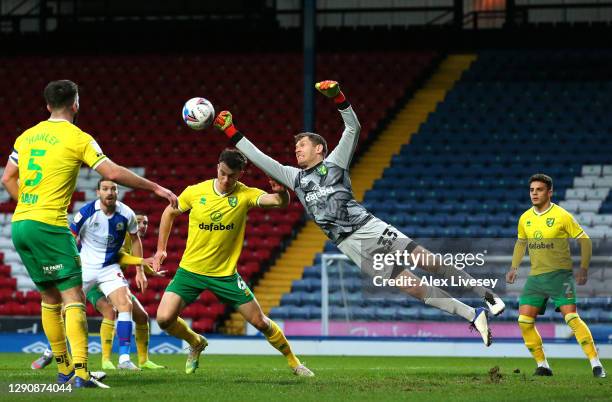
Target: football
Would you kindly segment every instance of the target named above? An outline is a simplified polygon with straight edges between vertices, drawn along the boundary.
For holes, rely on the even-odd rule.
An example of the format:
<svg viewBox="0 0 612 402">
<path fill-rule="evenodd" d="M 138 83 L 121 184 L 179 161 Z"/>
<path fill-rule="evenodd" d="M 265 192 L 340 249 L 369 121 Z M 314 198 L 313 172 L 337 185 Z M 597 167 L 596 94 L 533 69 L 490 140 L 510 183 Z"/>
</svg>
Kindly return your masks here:
<svg viewBox="0 0 612 402">
<path fill-rule="evenodd" d="M 214 120 L 215 114 L 214 107 L 210 101 L 201 97 L 196 97 L 188 100 L 185 104 L 182 110 L 182 116 L 187 126 L 195 130 L 202 130 L 210 126 Z"/>
</svg>

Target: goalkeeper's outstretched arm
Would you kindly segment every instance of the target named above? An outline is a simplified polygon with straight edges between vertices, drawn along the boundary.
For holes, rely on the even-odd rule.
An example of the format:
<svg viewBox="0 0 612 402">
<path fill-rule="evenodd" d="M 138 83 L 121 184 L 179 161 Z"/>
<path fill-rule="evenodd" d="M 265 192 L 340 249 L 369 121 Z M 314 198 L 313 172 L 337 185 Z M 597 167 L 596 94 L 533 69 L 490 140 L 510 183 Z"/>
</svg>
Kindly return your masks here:
<svg viewBox="0 0 612 402">
<path fill-rule="evenodd" d="M 266 173 L 266 174 L 286 187 L 291 189 L 295 189 L 295 179 L 299 173 L 299 169 L 290 166 L 286 166 L 281 164 L 261 151 L 237 130 L 234 125 L 231 113 L 227 111 L 223 111 L 215 118 L 215 127 L 223 131 L 230 139 L 233 144 L 256 166 Z"/>
<path fill-rule="evenodd" d="M 338 144 L 326 159 L 330 162 L 344 169 L 348 169 L 349 167 L 359 139 L 361 127 L 356 115 L 352 107 L 341 90 L 338 83 L 335 81 L 328 80 L 317 83 L 314 87 L 326 97 L 333 99 L 339 111 L 344 122 L 345 127 L 340 140 Z"/>
</svg>

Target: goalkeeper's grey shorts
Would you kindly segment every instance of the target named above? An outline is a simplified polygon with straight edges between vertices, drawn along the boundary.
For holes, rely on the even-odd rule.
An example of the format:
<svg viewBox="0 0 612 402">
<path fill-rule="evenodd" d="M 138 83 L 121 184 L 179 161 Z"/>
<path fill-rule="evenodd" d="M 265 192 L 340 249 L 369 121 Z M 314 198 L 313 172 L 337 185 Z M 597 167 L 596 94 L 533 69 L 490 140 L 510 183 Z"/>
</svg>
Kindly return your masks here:
<svg viewBox="0 0 612 402">
<path fill-rule="evenodd" d="M 364 225 L 339 243 L 337 247 L 365 273 L 371 277 L 378 276 L 385 278 L 395 278 L 401 271 L 411 268 L 403 263 L 404 250 L 408 255 L 419 245 L 392 225 L 374 217 Z M 400 254 L 400 264 L 396 263 L 398 254 Z"/>
</svg>

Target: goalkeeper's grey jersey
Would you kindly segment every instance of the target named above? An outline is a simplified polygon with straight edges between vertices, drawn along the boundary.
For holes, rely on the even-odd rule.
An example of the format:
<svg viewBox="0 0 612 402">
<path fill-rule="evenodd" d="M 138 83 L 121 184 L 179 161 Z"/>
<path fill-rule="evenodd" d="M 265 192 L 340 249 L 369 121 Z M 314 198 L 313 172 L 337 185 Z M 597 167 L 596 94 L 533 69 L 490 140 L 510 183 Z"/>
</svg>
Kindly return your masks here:
<svg viewBox="0 0 612 402">
<path fill-rule="evenodd" d="M 371 219 L 372 215 L 354 199 L 348 169 L 359 138 L 360 126 L 356 116 L 351 106 L 346 103 L 338 106 L 345 125 L 342 136 L 337 146 L 326 159 L 316 166 L 306 170 L 301 170 L 297 168 L 283 165 L 264 154 L 247 139 L 239 135 L 234 138 L 236 147 L 242 152 L 257 166 L 270 176 L 287 187 L 295 191 L 297 196 L 306 209 L 307 213 L 332 241 L 337 244 Z"/>
</svg>

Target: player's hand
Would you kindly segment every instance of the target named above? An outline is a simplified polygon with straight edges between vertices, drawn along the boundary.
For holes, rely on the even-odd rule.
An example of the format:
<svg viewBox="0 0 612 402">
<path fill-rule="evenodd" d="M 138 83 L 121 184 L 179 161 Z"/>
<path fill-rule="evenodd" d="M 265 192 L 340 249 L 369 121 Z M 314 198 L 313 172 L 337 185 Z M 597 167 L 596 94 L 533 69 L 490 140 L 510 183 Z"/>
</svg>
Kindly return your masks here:
<svg viewBox="0 0 612 402">
<path fill-rule="evenodd" d="M 176 195 L 170 190 L 158 185 L 157 186 L 154 192 L 156 195 L 167 200 L 172 207 L 176 209 L 178 206 L 178 199 Z"/>
<path fill-rule="evenodd" d="M 214 121 L 214 126 L 218 129 L 224 131 L 229 127 L 233 125 L 233 120 L 231 112 L 227 111 L 221 111 L 216 117 Z"/>
<path fill-rule="evenodd" d="M 143 258 L 143 263 L 142 265 L 144 269 L 144 273 L 149 276 L 158 277 L 165 277 L 165 276 L 167 272 L 166 270 L 161 271 L 156 271 L 153 269 L 153 265 L 154 257 Z"/>
<path fill-rule="evenodd" d="M 156 272 L 160 272 L 161 266 L 167 257 L 167 252 L 164 250 L 158 250 L 154 256 L 153 259 L 153 270 Z"/>
<path fill-rule="evenodd" d="M 147 278 L 142 269 L 137 269 L 137 272 L 135 277 L 135 281 L 138 288 L 143 294 L 147 288 L 148 282 Z"/>
<path fill-rule="evenodd" d="M 506 275 L 506 282 L 510 284 L 513 284 L 517 276 L 519 270 L 511 269 L 510 270 Z"/>
<path fill-rule="evenodd" d="M 577 285 L 584 285 L 587 283 L 588 275 L 588 270 L 584 269 L 580 268 L 582 269 L 579 269 L 575 276 L 575 278 Z"/>
<path fill-rule="evenodd" d="M 232 138 L 238 131 L 234 125 L 233 120 L 232 114 L 228 111 L 221 111 L 217 116 L 214 121 L 214 126 L 225 133 L 227 137 Z"/>
<path fill-rule="evenodd" d="M 286 188 L 281 184 L 275 180 L 271 178 L 268 178 L 269 182 L 272 192 L 277 193 L 282 193 L 288 190 Z"/>
<path fill-rule="evenodd" d="M 315 88 L 321 93 L 325 96 L 329 98 L 334 98 L 340 94 L 340 87 L 337 81 L 330 80 L 325 80 L 315 84 Z"/>
</svg>

